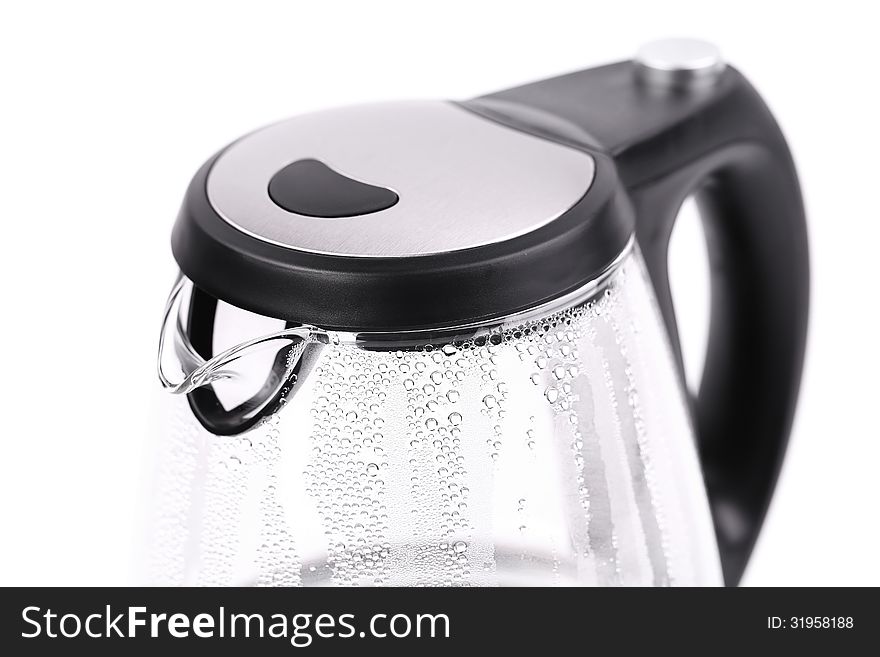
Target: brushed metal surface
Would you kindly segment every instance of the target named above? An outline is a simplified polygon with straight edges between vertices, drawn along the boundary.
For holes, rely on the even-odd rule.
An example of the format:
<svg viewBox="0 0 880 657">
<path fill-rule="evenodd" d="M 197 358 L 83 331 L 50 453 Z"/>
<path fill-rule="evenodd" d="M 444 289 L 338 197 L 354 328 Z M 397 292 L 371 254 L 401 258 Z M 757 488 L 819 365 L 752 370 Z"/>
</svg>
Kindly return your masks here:
<svg viewBox="0 0 880 657">
<path fill-rule="evenodd" d="M 230 146 L 216 161 L 207 179 L 207 197 L 218 214 L 235 228 L 260 239 L 289 248 L 325 254 L 362 257 L 403 257 L 461 250 L 502 241 L 533 231 L 565 213 L 589 190 L 596 167 L 589 154 L 493 123 L 453 104 L 441 101 L 409 101 L 345 107 L 300 116 L 260 129 Z M 372 214 L 331 219 L 311 217 L 288 212 L 275 204 L 268 194 L 268 182 L 277 171 L 294 161 L 313 157 L 347 177 L 394 190 L 401 199 L 394 207 Z"/>
<path fill-rule="evenodd" d="M 641 76 L 650 82 L 676 86 L 685 86 L 700 85 L 713 82 L 727 67 L 718 47 L 711 43 L 702 40 L 685 38 L 670 38 L 649 42 L 640 47 L 634 61 Z"/>
</svg>

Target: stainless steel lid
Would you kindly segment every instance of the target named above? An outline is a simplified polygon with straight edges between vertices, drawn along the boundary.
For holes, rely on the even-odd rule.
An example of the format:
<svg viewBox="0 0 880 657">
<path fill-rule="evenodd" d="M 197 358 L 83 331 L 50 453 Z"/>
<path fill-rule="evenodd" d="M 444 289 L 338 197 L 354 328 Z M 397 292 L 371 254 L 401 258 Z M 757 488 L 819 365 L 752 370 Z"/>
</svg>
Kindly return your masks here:
<svg viewBox="0 0 880 657">
<path fill-rule="evenodd" d="M 594 177 L 594 161 L 590 154 L 490 122 L 455 104 L 438 101 L 414 101 L 347 107 L 299 116 L 256 131 L 230 146 L 215 162 L 207 182 L 208 198 L 219 216 L 244 233 L 277 245 L 315 253 L 362 257 L 406 257 L 467 249 L 507 240 L 539 228 L 568 211 L 587 191 Z M 356 202 L 328 217 L 307 216 L 279 205 L 268 192 L 271 179 L 291 163 L 314 160 L 339 175 L 325 182 L 328 195 L 334 195 L 334 184 L 344 196 L 349 180 L 386 190 L 399 198 L 390 207 L 363 213 Z M 299 181 L 294 171 L 288 184 L 311 185 L 308 176 L 321 175 L 302 167 Z"/>
</svg>

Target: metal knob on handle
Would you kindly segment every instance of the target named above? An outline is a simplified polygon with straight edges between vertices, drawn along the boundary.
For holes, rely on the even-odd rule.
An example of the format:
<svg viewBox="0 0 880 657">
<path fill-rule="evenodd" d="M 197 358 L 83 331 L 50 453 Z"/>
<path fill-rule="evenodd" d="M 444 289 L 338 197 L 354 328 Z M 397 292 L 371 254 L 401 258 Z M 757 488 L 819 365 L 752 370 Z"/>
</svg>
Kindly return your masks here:
<svg viewBox="0 0 880 657">
<path fill-rule="evenodd" d="M 649 42 L 640 47 L 634 60 L 641 78 L 647 82 L 666 86 L 683 87 L 713 83 L 727 67 L 717 46 L 711 43 L 696 39 L 674 38 Z"/>
</svg>

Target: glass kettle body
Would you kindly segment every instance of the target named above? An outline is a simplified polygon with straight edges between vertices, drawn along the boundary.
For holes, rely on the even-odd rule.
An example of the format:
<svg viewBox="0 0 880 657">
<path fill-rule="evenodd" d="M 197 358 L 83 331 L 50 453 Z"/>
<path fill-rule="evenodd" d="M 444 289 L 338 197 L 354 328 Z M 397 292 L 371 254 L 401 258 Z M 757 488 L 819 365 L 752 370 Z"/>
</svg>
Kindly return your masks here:
<svg viewBox="0 0 880 657">
<path fill-rule="evenodd" d="M 742 575 L 772 495 L 794 414 L 805 345 L 809 277 L 804 213 L 794 167 L 780 131 L 757 93 L 705 43 L 663 43 L 646 48 L 639 58 L 526 85 L 464 102 L 419 101 L 340 108 L 289 119 L 256 131 L 220 151 L 193 177 L 171 238 L 181 273 L 167 304 L 159 345 L 159 374 L 168 418 L 159 439 L 146 568 L 151 583 L 308 586 L 735 585 Z M 711 322 L 704 376 L 696 396 L 686 393 L 667 271 L 668 242 L 679 206 L 689 194 L 698 199 L 707 237 L 712 279 Z"/>
<path fill-rule="evenodd" d="M 201 426 L 183 397 L 171 398 L 176 407 L 161 470 L 164 478 L 151 567 L 153 581 L 171 584 L 380 585 L 718 585 L 721 581 L 717 550 L 685 400 L 640 255 L 632 250 L 594 285 L 548 307 L 476 329 L 466 338 L 409 344 L 360 344 L 339 334 L 306 344 L 299 357 L 309 361 L 285 402 L 255 428 L 236 436 L 216 436 Z"/>
</svg>

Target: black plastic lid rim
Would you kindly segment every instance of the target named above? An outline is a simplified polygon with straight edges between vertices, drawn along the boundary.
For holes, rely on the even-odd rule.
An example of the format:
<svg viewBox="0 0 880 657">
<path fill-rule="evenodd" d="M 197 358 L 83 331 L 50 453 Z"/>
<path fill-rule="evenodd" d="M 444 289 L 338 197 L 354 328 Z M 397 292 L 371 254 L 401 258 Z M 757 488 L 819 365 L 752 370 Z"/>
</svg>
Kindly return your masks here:
<svg viewBox="0 0 880 657">
<path fill-rule="evenodd" d="M 199 288 L 225 302 L 250 311 L 296 323 L 319 326 L 327 330 L 371 333 L 434 329 L 482 322 L 511 315 L 547 302 L 586 285 L 604 272 L 624 252 L 634 233 L 633 211 L 617 179 L 614 162 L 598 149 L 577 144 L 595 159 L 595 177 L 588 191 L 569 211 L 539 229 L 507 241 L 459 251 L 403 258 L 364 258 L 312 253 L 268 243 L 237 230 L 217 214 L 207 197 L 206 180 L 221 151 L 203 165 L 191 182 L 172 234 L 172 250 L 182 272 Z M 571 140 L 562 138 L 557 140 L 572 147 Z"/>
</svg>

